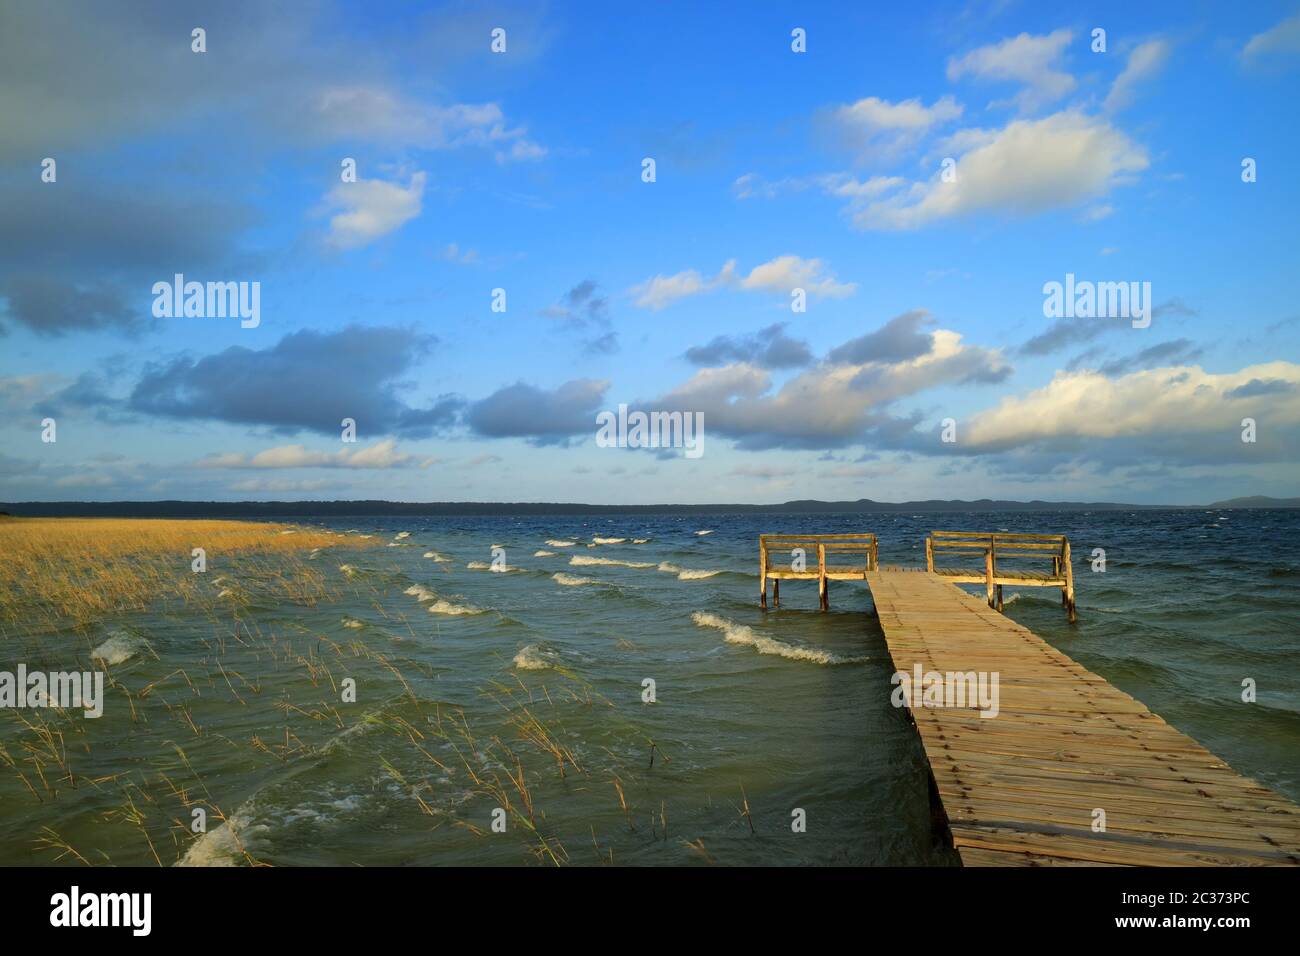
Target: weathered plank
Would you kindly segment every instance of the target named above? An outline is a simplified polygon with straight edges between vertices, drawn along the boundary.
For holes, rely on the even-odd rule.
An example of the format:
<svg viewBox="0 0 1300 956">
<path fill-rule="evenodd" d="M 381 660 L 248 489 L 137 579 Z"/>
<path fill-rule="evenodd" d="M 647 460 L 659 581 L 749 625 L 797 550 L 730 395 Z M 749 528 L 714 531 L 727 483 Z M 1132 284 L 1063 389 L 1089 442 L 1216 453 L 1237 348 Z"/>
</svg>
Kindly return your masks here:
<svg viewBox="0 0 1300 956">
<path fill-rule="evenodd" d="M 866 574 L 894 666 L 898 672 L 979 673 L 998 675 L 998 714 L 982 718 L 977 707 L 935 706 L 913 699 L 910 711 L 921 737 L 954 846 L 965 865 L 1136 865 L 1147 866 L 1300 864 L 1300 807 L 1248 778 L 1125 693 L 938 574 L 886 567 Z M 1106 811 L 1106 830 L 1093 832 L 1095 810 Z"/>
</svg>

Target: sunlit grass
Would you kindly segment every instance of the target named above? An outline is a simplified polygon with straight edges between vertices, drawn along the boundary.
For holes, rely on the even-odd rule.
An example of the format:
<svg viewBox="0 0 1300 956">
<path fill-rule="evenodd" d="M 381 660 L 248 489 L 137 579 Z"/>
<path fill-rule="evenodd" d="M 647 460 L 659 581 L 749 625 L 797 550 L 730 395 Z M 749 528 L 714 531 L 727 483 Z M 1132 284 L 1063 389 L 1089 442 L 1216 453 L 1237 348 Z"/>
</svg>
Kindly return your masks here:
<svg viewBox="0 0 1300 956">
<path fill-rule="evenodd" d="M 88 624 L 110 613 L 143 609 L 160 600 L 188 602 L 198 594 L 204 575 L 192 573 L 192 550 L 204 549 L 209 581 L 218 577 L 236 554 L 243 560 L 277 557 L 275 565 L 266 569 L 286 597 L 310 602 L 319 590 L 319 573 L 305 564 L 300 554 L 340 543 L 340 535 L 280 524 L 218 520 L 35 518 L 0 518 L 0 624 L 23 624 L 25 629 Z"/>
<path fill-rule="evenodd" d="M 495 848 L 515 846 L 519 860 L 557 865 L 572 863 L 564 801 L 600 792 L 599 801 L 625 821 L 627 838 L 638 842 L 666 842 L 667 806 L 636 800 L 649 811 L 649 828 L 632 821 L 642 815 L 632 803 L 656 762 L 670 759 L 636 724 L 587 683 L 563 670 L 490 682 L 476 691 L 487 705 L 470 721 L 465 709 L 430 692 L 436 668 L 408 655 L 426 633 L 386 598 L 401 587 L 384 561 L 366 561 L 356 548 L 375 548 L 383 543 L 370 537 L 269 523 L 138 519 L 0 519 L 0 637 L 10 655 L 82 655 L 102 639 L 104 626 L 122 624 L 146 642 L 131 660 L 109 667 L 106 682 L 111 724 L 60 710 L 7 712 L 0 728 L 0 802 L 24 811 L 37 861 L 63 865 L 265 864 L 278 858 L 253 799 L 265 789 L 323 767 L 342 748 L 410 802 L 406 825 L 416 836 L 400 851 L 411 859 L 428 860 L 427 834 L 465 850 L 454 832 L 481 839 Z M 583 748 L 565 718 L 601 711 L 604 727 L 630 746 Z M 615 861 L 610 841 L 586 820 L 577 832 L 584 843 L 589 830 L 597 863 Z M 342 612 L 368 608 L 375 613 L 363 630 L 334 631 Z M 284 605 L 338 607 L 338 612 L 299 621 Z M 343 680 L 351 678 L 363 687 L 361 705 L 343 698 Z M 193 573 L 191 549 L 205 548 L 208 573 Z M 493 832 L 496 810 L 509 819 L 508 840 Z M 193 830 L 194 813 L 206 813 L 207 831 Z M 114 754 L 129 751 L 131 759 L 118 762 Z M 160 624 L 170 635 L 153 639 Z"/>
</svg>

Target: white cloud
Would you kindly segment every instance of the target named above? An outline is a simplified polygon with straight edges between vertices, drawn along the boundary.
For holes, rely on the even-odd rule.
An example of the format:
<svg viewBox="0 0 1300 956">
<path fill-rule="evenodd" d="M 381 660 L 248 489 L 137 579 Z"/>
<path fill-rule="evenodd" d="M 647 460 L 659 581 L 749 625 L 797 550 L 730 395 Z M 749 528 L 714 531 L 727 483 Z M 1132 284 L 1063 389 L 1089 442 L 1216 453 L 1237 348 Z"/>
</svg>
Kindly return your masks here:
<svg viewBox="0 0 1300 956">
<path fill-rule="evenodd" d="M 901 177 L 878 175 L 862 180 L 848 173 L 841 172 L 802 177 L 788 177 L 771 182 L 755 173 L 744 174 L 733 182 L 733 192 L 736 198 L 742 200 L 756 198 L 773 199 L 785 192 L 801 192 L 815 187 L 826 195 L 848 200 L 852 203 L 864 202 L 897 188 L 907 181 Z"/>
<path fill-rule="evenodd" d="M 454 242 L 448 244 L 441 253 L 441 258 L 447 261 L 463 265 L 477 264 L 480 260 L 478 251 L 474 249 L 461 250 L 459 244 Z"/>
<path fill-rule="evenodd" d="M 856 283 L 840 283 L 820 259 L 805 259 L 792 255 L 783 255 L 755 267 L 744 277 L 737 272 L 735 259 L 729 260 L 713 278 L 706 278 L 696 270 L 687 270 L 671 275 L 657 275 L 629 290 L 636 298 L 636 305 L 657 311 L 681 299 L 722 288 L 767 292 L 788 296 L 794 288 L 802 288 L 808 295 L 829 298 L 840 298 L 852 295 L 857 289 Z"/>
<path fill-rule="evenodd" d="M 346 210 L 331 217 L 329 243 L 339 248 L 354 248 L 365 245 L 397 229 L 420 214 L 426 177 L 425 172 L 415 172 L 407 186 L 375 179 L 361 179 L 353 183 L 337 183 L 326 197 L 329 205 Z"/>
<path fill-rule="evenodd" d="M 1047 35 L 1035 36 L 1027 33 L 976 49 L 959 58 L 950 59 L 947 68 L 947 77 L 954 82 L 968 75 L 985 80 L 1014 82 L 1025 86 L 1012 100 L 989 104 L 995 106 L 1013 104 L 1026 112 L 1036 110 L 1067 95 L 1075 89 L 1076 82 L 1071 75 L 1058 68 L 1060 59 L 1074 35 L 1067 29 L 1059 29 Z"/>
<path fill-rule="evenodd" d="M 1265 55 L 1282 55 L 1300 53 L 1300 14 L 1296 14 L 1265 31 L 1251 37 L 1242 50 L 1242 57 L 1247 60 L 1254 60 Z"/>
<path fill-rule="evenodd" d="M 885 159 L 893 158 L 924 136 L 932 127 L 958 118 L 964 109 L 950 96 L 945 96 L 928 107 L 918 98 L 895 103 L 872 96 L 834 109 L 829 116 L 849 146 L 863 158 L 871 157 Z"/>
<path fill-rule="evenodd" d="M 979 145 L 957 158 L 955 181 L 945 183 L 937 172 L 931 181 L 914 183 L 890 196 L 861 206 L 852 214 L 855 225 L 868 229 L 910 229 L 938 220 L 984 211 L 1026 215 L 1058 208 L 1067 208 L 1102 195 L 1150 163 L 1145 150 L 1105 120 L 1073 111 L 1065 111 L 1037 120 L 1017 120 L 991 135 L 978 138 Z"/>
<path fill-rule="evenodd" d="M 386 469 L 409 467 L 428 467 L 434 460 L 398 452 L 395 439 L 386 439 L 368 447 L 330 452 L 309 450 L 302 444 L 285 445 L 266 449 L 251 456 L 235 453 L 208 456 L 195 462 L 195 467 L 221 469 L 269 469 L 314 468 Z"/>
<path fill-rule="evenodd" d="M 1300 365 L 1281 361 L 1247 367 L 1232 373 L 1212 374 L 1197 366 L 1157 368 L 1112 378 L 1095 371 L 1058 372 L 1048 385 L 1023 395 L 1008 397 L 991 410 L 976 415 L 964 426 L 962 446 L 978 450 L 1002 449 L 1050 439 L 1073 438 L 1105 439 L 1223 433 L 1235 439 L 1242 417 L 1253 417 L 1273 428 L 1300 426 Z"/>
<path fill-rule="evenodd" d="M 302 480 L 249 478 L 232 483 L 229 487 L 232 491 L 248 493 L 272 493 L 317 491 L 329 486 L 330 482 L 323 479 Z"/>
<path fill-rule="evenodd" d="M 497 160 L 535 160 L 546 156 L 545 148 L 529 140 L 525 128 L 509 126 L 499 105 L 495 103 L 438 105 L 407 98 L 378 86 L 331 87 L 320 93 L 315 102 L 315 120 L 322 133 L 331 138 L 362 139 L 397 146 L 412 146 L 427 149 L 451 149 L 469 146 L 494 150 Z"/>
<path fill-rule="evenodd" d="M 657 275 L 629 291 L 637 296 L 635 304 L 658 311 L 680 299 L 701 293 L 714 287 L 711 280 L 706 280 L 697 270 L 686 270 L 669 276 Z"/>
<path fill-rule="evenodd" d="M 1159 72 L 1163 68 L 1170 51 L 1170 44 L 1161 38 L 1140 44 L 1130 54 L 1125 68 L 1115 81 L 1104 103 L 1104 107 L 1107 112 L 1115 112 L 1126 107 L 1133 100 L 1137 84 Z"/>
<path fill-rule="evenodd" d="M 787 295 L 795 288 L 803 288 L 808 294 L 831 298 L 842 298 L 852 295 L 856 290 L 856 283 L 839 283 L 820 259 L 805 259 L 791 255 L 784 255 L 754 267 L 748 276 L 738 280 L 740 288 L 747 290 L 758 290 Z M 727 266 L 734 266 L 734 261 Z"/>
</svg>

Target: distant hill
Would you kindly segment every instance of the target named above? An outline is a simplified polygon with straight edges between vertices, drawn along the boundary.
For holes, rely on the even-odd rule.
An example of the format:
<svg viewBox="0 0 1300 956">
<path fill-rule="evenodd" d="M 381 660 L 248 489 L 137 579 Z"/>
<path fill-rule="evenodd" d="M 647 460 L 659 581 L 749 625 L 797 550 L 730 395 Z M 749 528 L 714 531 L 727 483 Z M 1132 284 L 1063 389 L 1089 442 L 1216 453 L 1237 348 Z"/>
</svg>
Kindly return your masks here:
<svg viewBox="0 0 1300 956">
<path fill-rule="evenodd" d="M 1208 507 L 1224 509 L 1254 508 L 1261 509 L 1291 509 L 1300 508 L 1300 498 L 1275 498 L 1267 496 L 1249 496 L 1230 499 L 1213 503 Z"/>
<path fill-rule="evenodd" d="M 1106 502 L 1072 502 L 992 500 L 930 500 L 893 503 L 861 499 L 854 501 L 823 501 L 807 499 L 767 505 L 742 504 L 652 505 L 599 505 L 578 503 L 518 502 L 397 502 L 378 500 L 234 502 L 155 501 L 149 502 L 42 502 L 0 503 L 0 508 L 18 516 L 147 517 L 307 517 L 385 515 L 577 515 L 611 513 L 682 514 L 806 513 L 811 514 L 845 513 L 1038 512 L 1094 510 L 1148 510 L 1170 507 Z M 1224 503 L 1215 507 L 1263 507 Z"/>
</svg>

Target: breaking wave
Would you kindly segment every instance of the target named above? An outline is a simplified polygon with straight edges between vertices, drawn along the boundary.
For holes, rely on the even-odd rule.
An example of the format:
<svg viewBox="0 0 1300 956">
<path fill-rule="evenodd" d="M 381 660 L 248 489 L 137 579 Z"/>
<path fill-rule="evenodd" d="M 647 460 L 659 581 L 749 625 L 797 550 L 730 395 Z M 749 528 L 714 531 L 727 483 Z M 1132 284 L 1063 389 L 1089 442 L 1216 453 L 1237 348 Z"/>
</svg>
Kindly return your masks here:
<svg viewBox="0 0 1300 956">
<path fill-rule="evenodd" d="M 846 657 L 816 648 L 788 644 L 773 638 L 758 635 L 748 626 L 736 624 L 716 615 L 705 612 L 694 612 L 691 618 L 698 626 L 715 628 L 722 631 L 726 642 L 755 648 L 761 654 L 775 655 L 794 660 L 799 660 L 826 665 L 861 663 L 867 661 L 868 657 Z"/>
<path fill-rule="evenodd" d="M 624 567 L 642 569 L 655 567 L 654 562 L 634 562 L 612 559 L 574 555 L 570 560 L 570 565 L 577 566 L 620 566 Z"/>
</svg>

